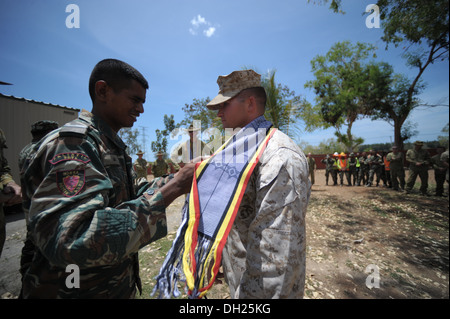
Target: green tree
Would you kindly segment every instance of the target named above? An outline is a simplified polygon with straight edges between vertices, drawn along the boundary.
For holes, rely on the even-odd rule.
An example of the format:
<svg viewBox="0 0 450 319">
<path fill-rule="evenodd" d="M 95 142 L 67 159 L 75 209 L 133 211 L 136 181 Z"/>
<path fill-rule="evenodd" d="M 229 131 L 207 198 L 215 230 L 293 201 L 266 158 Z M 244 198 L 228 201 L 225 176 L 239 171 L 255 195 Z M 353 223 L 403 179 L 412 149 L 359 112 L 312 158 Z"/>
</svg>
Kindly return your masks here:
<svg viewBox="0 0 450 319">
<path fill-rule="evenodd" d="M 445 133 L 446 134 L 442 136 L 438 136 L 438 140 L 440 145 L 445 147 L 448 148 L 449 144 L 449 123 L 447 123 L 441 131 L 443 133 Z"/>
<path fill-rule="evenodd" d="M 339 142 L 345 144 L 349 152 L 363 143 L 363 139 L 353 136 L 351 132 L 353 123 L 358 119 L 369 115 L 371 110 L 367 101 L 375 100 L 375 83 L 379 82 L 381 72 L 373 72 L 376 64 L 365 62 L 375 49 L 372 44 L 357 43 L 353 45 L 348 41 L 335 43 L 325 56 L 318 55 L 311 61 L 312 69 L 315 79 L 306 83 L 304 87 L 313 89 L 316 95 L 314 106 L 306 102 L 301 111 L 302 118 L 305 122 L 307 131 L 312 131 L 316 129 L 333 127 L 337 130 L 335 134 Z"/>
<path fill-rule="evenodd" d="M 402 97 L 404 103 L 403 108 L 404 112 L 410 113 L 418 104 L 417 99 L 415 97 L 424 87 L 420 80 L 421 76 L 429 65 L 437 61 L 449 60 L 449 0 L 424 1 L 420 0 L 379 0 L 377 3 L 380 9 L 380 16 L 384 33 L 382 39 L 386 44 L 386 50 L 390 43 L 397 47 L 401 45 L 407 49 L 404 52 L 404 57 L 410 67 L 417 68 L 417 75 L 410 81 L 401 78 L 399 84 L 406 93 Z"/>
<path fill-rule="evenodd" d="M 223 128 L 221 120 L 217 116 L 217 111 L 213 110 L 209 110 L 206 106 L 210 101 L 209 97 L 200 99 L 194 98 L 192 104 L 186 104 L 182 109 L 184 112 L 185 116 L 178 126 L 185 126 L 186 128 L 193 124 L 193 120 L 201 121 L 201 130 L 203 131 L 209 128 L 218 128 L 221 132 Z"/>
<path fill-rule="evenodd" d="M 174 119 L 174 115 L 170 115 L 170 117 L 165 114 L 164 117 L 164 121 L 165 129 L 163 130 L 156 129 L 155 131 L 156 135 L 156 141 L 152 141 L 151 146 L 152 151 L 155 153 L 162 152 L 164 153 L 164 157 L 167 157 L 167 146 L 168 144 L 167 137 L 175 128 L 176 127 Z"/>
<path fill-rule="evenodd" d="M 300 96 L 296 96 L 294 91 L 292 91 L 286 86 L 276 83 L 275 78 L 276 70 L 272 70 L 267 73 L 267 75 L 261 78 L 261 85 L 265 88 L 267 96 L 266 108 L 264 116 L 268 120 L 272 122 L 274 126 L 293 138 L 298 133 L 299 129 L 297 124 L 300 117 L 300 110 L 304 102 Z"/>
<path fill-rule="evenodd" d="M 121 128 L 123 129 L 119 130 L 118 135 L 124 142 L 127 146 L 126 151 L 128 155 L 136 154 L 138 151 L 142 149 L 142 146 L 139 144 L 138 139 L 139 133 L 138 129 L 126 128 Z"/>
</svg>

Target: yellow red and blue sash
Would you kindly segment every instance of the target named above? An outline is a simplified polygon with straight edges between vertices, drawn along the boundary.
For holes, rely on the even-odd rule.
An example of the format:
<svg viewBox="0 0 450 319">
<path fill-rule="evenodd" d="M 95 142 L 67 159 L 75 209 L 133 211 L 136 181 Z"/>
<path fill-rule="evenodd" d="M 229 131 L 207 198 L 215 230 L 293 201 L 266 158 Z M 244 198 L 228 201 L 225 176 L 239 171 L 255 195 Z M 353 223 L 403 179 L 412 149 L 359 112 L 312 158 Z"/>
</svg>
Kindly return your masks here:
<svg viewBox="0 0 450 319">
<path fill-rule="evenodd" d="M 217 151 L 208 159 L 196 165 L 191 191 L 183 208 L 183 219 L 172 246 L 161 269 L 159 274 L 156 278 L 157 282 L 153 292 L 159 291 L 160 295 L 167 298 L 180 295 L 177 286 L 177 281 L 185 281 L 190 298 L 202 298 L 213 285 L 221 264 L 222 252 L 240 205 L 251 175 L 275 130 L 269 121 L 261 116 L 242 129 L 233 136 Z"/>
</svg>

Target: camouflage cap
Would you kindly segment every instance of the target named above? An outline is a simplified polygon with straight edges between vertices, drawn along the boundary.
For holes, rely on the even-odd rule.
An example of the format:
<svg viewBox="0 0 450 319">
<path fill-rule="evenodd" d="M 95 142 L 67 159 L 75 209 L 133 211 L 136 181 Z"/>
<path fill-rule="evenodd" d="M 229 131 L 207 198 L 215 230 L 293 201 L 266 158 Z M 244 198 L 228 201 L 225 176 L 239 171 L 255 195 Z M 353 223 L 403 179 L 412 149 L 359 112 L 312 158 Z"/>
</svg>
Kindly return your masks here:
<svg viewBox="0 0 450 319">
<path fill-rule="evenodd" d="M 217 82 L 219 86 L 219 92 L 217 96 L 211 101 L 206 106 L 211 110 L 215 110 L 219 109 L 219 105 L 234 97 L 242 91 L 242 90 L 255 87 L 261 87 L 261 75 L 252 70 L 244 70 L 242 71 L 235 71 L 225 76 L 219 76 Z"/>
<path fill-rule="evenodd" d="M 415 145 L 422 146 L 425 144 L 421 141 L 416 141 L 414 144 Z"/>
<path fill-rule="evenodd" d="M 143 155 L 144 153 L 144 151 L 143 153 L 140 149 L 136 154 L 137 155 Z"/>
<path fill-rule="evenodd" d="M 58 128 L 58 123 L 54 121 L 46 120 L 42 120 L 34 123 L 31 127 L 31 133 L 34 134 L 38 134 L 48 132 Z"/>
</svg>

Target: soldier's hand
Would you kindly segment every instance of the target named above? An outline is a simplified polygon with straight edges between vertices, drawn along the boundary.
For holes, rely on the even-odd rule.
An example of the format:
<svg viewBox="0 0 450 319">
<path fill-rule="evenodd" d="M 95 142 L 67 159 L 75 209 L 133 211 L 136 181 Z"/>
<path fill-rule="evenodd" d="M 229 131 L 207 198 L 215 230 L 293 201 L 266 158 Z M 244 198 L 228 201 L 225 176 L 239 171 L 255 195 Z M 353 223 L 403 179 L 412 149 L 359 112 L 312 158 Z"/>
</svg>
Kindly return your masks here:
<svg viewBox="0 0 450 319">
<path fill-rule="evenodd" d="M 164 199 L 164 203 L 166 207 L 172 203 L 175 199 L 181 195 L 188 193 L 191 189 L 195 168 L 196 163 L 203 159 L 199 157 L 188 163 L 187 163 L 175 174 L 173 179 L 171 180 L 165 185 L 160 189 Z"/>
<path fill-rule="evenodd" d="M 21 187 L 14 182 L 11 182 L 7 184 L 3 190 L 3 193 L 7 195 L 9 198 L 5 201 L 5 205 L 10 206 L 18 204 L 22 202 Z"/>
</svg>

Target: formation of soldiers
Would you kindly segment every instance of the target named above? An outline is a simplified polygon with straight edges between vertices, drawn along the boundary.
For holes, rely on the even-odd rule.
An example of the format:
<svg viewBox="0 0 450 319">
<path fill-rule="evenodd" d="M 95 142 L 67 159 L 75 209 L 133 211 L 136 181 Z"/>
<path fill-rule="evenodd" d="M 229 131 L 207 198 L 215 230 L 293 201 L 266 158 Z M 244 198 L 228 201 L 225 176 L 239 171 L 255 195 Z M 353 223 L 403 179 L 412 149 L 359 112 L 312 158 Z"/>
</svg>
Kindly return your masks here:
<svg viewBox="0 0 450 319">
<path fill-rule="evenodd" d="M 371 150 L 368 152 L 344 154 L 336 152 L 332 155 L 327 154 L 325 158 L 320 161 L 325 164 L 325 175 L 326 185 L 338 186 L 336 185 L 344 186 L 346 181 L 346 186 L 366 186 L 364 187 L 381 186 L 391 188 L 396 191 L 411 193 L 418 176 L 421 181 L 420 192 L 424 195 L 428 195 L 428 170 L 433 168 L 436 184 L 436 196 L 444 196 L 444 184 L 447 179 L 448 183 L 448 150 L 446 151 L 444 147 L 437 147 L 437 154 L 431 157 L 428 151 L 422 148 L 424 144 L 422 141 L 415 141 L 413 149 L 406 151 L 406 160 L 409 164 L 408 168 L 409 174 L 406 180 L 405 167 L 406 162 L 403 153 L 399 151 L 397 146 L 393 146 L 390 152 L 378 152 Z M 379 185 L 382 181 L 383 185 Z"/>
</svg>

